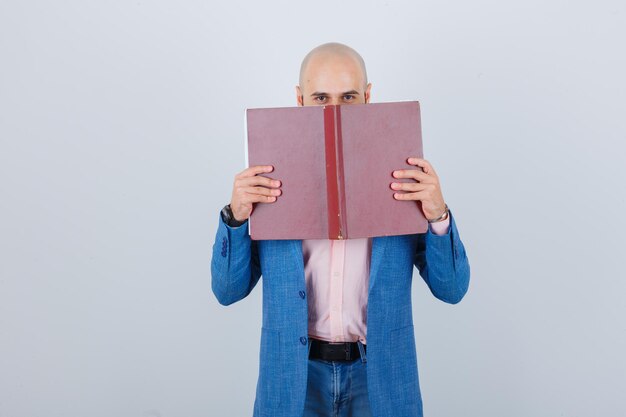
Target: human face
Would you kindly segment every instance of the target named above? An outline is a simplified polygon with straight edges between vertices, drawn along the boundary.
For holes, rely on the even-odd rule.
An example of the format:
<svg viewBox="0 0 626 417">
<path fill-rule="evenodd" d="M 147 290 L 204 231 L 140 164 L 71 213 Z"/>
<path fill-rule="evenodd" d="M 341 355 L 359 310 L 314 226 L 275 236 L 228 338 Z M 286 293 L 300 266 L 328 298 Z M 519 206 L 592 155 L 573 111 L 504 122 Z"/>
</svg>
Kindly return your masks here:
<svg viewBox="0 0 626 417">
<path fill-rule="evenodd" d="M 296 86 L 297 100 L 299 106 L 318 105 L 361 104 L 368 103 L 370 98 L 371 83 L 365 85 L 364 75 L 358 63 L 350 57 L 331 55 L 315 57 L 308 63 L 302 86 Z"/>
</svg>

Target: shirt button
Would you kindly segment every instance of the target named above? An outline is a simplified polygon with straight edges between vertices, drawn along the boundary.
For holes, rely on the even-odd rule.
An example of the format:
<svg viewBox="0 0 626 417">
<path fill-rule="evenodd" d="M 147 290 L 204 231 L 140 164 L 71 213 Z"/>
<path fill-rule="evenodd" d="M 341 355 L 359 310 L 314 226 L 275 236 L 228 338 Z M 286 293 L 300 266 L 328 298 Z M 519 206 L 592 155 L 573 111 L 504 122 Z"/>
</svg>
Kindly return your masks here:
<svg viewBox="0 0 626 417">
<path fill-rule="evenodd" d="M 305 297 L 305 292 L 301 290 L 300 292 L 299 290 L 299 294 L 302 299 L 306 298 Z"/>
<path fill-rule="evenodd" d="M 301 344 L 305 345 L 307 342 L 307 341 L 306 337 L 302 336 L 301 338 L 300 336 L 300 340 Z"/>
</svg>

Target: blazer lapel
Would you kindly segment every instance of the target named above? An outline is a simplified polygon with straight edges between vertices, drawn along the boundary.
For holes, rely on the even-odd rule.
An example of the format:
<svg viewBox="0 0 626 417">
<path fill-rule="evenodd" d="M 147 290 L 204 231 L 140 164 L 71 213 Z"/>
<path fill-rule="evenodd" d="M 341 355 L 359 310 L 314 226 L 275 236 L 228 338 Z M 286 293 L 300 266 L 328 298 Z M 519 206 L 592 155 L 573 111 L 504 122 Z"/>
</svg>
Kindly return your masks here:
<svg viewBox="0 0 626 417">
<path fill-rule="evenodd" d="M 378 275 L 378 270 L 380 266 L 388 246 L 389 238 L 384 236 L 380 237 L 373 237 L 372 244 L 372 249 L 370 263 L 369 290 L 372 288 Z"/>
<path fill-rule="evenodd" d="M 294 258 L 298 265 L 301 271 L 301 275 L 304 280 L 304 263 L 302 247 L 302 240 L 287 240 L 289 241 L 284 241 L 286 245 L 288 245 L 289 250 L 291 254 Z"/>
</svg>

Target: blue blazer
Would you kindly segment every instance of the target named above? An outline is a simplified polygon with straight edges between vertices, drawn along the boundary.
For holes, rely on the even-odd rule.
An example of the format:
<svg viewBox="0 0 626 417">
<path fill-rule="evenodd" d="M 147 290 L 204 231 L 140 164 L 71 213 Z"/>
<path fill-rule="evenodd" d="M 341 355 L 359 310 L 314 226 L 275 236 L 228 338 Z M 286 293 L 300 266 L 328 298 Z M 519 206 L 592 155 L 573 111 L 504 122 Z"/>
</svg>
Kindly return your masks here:
<svg viewBox="0 0 626 417">
<path fill-rule="evenodd" d="M 447 303 L 456 304 L 463 298 L 468 288 L 470 273 L 469 263 L 451 211 L 448 234 L 436 235 L 429 230 L 425 233 L 373 238 L 370 269 L 367 315 L 367 381 L 370 406 L 374 417 L 422 417 L 422 408 L 412 316 L 411 288 L 413 265 L 417 267 L 421 276 L 435 297 Z M 220 217 L 212 252 L 211 271 L 212 290 L 221 305 L 228 305 L 247 297 L 263 275 L 263 298 L 259 372 L 253 413 L 254 417 L 297 417 L 303 414 L 307 382 L 308 360 L 308 314 L 301 240 L 250 240 L 247 223 L 239 227 L 229 227 Z"/>
</svg>

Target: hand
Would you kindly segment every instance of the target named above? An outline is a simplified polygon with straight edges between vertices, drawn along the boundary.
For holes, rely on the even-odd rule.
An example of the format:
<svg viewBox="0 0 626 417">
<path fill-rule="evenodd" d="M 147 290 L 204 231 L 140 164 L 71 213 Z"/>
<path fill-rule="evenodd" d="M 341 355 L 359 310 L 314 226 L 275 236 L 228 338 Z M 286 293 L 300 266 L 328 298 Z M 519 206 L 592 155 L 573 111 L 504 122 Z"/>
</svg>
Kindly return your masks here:
<svg viewBox="0 0 626 417">
<path fill-rule="evenodd" d="M 280 186 L 281 181 L 258 175 L 264 173 L 273 171 L 273 166 L 252 166 L 237 174 L 235 177 L 230 205 L 234 218 L 239 221 L 243 221 L 249 218 L 253 208 L 253 203 L 270 203 L 276 201 L 277 196 L 281 194 Z"/>
<path fill-rule="evenodd" d="M 394 198 L 398 200 L 419 200 L 422 204 L 422 210 L 427 220 L 437 219 L 445 210 L 445 203 L 442 194 L 438 177 L 431 164 L 424 159 L 411 157 L 406 161 L 410 164 L 423 168 L 420 170 L 406 169 L 393 171 L 392 175 L 396 178 L 412 178 L 418 182 L 398 182 L 391 183 L 391 188 L 398 191 L 405 191 L 405 193 L 394 193 Z"/>
</svg>

